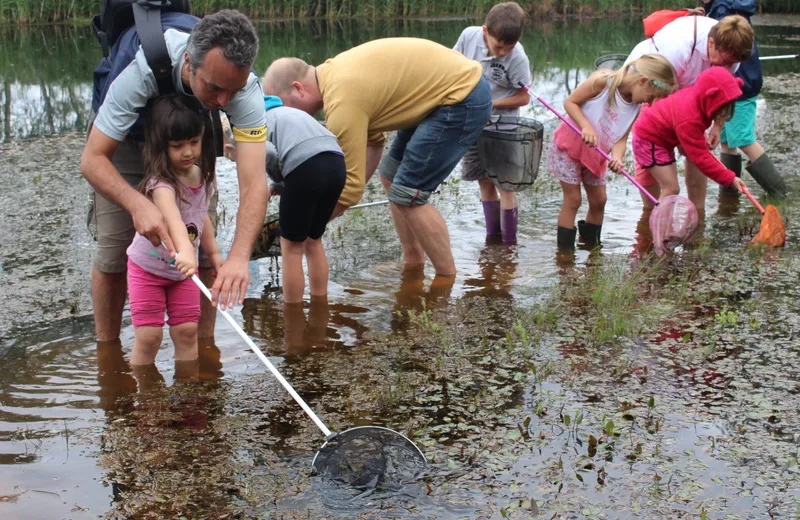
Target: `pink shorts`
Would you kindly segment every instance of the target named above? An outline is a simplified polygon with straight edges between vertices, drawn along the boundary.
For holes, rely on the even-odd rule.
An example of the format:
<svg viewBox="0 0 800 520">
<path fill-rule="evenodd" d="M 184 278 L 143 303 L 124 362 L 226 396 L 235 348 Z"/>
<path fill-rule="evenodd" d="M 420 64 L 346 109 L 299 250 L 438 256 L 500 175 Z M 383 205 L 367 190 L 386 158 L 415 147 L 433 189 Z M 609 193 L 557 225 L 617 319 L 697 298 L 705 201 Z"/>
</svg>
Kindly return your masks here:
<svg viewBox="0 0 800 520">
<path fill-rule="evenodd" d="M 576 185 L 582 184 L 593 186 L 602 186 L 606 184 L 606 180 L 605 175 L 599 177 L 586 168 L 578 161 L 569 156 L 567 152 L 559 148 L 555 143 L 555 141 L 551 141 L 550 149 L 547 158 L 547 168 L 558 180 L 567 184 Z"/>
<path fill-rule="evenodd" d="M 632 135 L 632 148 L 634 156 L 635 166 L 635 179 L 643 186 L 651 186 L 659 184 L 654 177 L 650 174 L 649 168 L 656 166 L 664 166 L 672 164 L 676 162 L 674 149 L 668 149 L 639 137 L 635 134 Z"/>
<path fill-rule="evenodd" d="M 163 327 L 165 321 L 164 316 L 166 311 L 169 317 L 168 324 L 174 326 L 189 322 L 198 323 L 200 314 L 200 296 L 199 289 L 190 279 L 180 280 L 171 280 L 149 273 L 128 259 L 127 267 L 128 289 L 131 315 L 134 328 L 145 326 L 154 327 Z"/>
</svg>

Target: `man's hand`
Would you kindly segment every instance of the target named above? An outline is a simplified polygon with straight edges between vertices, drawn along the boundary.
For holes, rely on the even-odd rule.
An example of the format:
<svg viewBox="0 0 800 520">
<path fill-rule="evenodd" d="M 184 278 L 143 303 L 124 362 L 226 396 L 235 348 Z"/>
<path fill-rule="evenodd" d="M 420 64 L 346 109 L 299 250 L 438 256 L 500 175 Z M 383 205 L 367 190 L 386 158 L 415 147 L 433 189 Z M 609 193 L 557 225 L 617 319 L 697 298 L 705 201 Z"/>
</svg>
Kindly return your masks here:
<svg viewBox="0 0 800 520">
<path fill-rule="evenodd" d="M 141 235 L 149 239 L 155 248 L 163 243 L 168 250 L 171 258 L 175 256 L 175 249 L 170 237 L 162 214 L 156 206 L 144 196 L 140 196 L 139 199 L 132 208 L 131 214 L 135 230 Z"/>
<path fill-rule="evenodd" d="M 216 280 L 211 288 L 212 298 L 212 305 L 216 306 L 218 302 L 221 309 L 232 308 L 237 302 L 242 305 L 250 279 L 248 261 L 236 259 L 229 256 L 228 260 L 223 263 L 221 267 L 217 272 Z"/>
</svg>

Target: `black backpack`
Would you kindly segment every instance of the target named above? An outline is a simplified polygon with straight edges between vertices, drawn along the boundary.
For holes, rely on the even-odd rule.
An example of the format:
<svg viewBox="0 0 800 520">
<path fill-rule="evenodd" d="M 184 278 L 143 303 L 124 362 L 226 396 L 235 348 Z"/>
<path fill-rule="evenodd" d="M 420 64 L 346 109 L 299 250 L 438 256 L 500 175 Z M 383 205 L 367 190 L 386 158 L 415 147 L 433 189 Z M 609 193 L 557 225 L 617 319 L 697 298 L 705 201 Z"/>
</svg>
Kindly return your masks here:
<svg viewBox="0 0 800 520">
<path fill-rule="evenodd" d="M 103 0 L 101 14 L 93 17 L 92 27 L 102 48 L 104 58 L 109 59 L 110 51 L 125 30 L 135 25 L 147 62 L 154 74 L 160 94 L 164 95 L 175 91 L 171 75 L 172 67 L 165 41 L 161 21 L 161 13 L 170 11 L 190 14 L 189 0 Z M 222 127 L 218 109 L 211 112 L 211 122 L 215 137 L 214 141 L 218 157 L 223 155 Z"/>
<path fill-rule="evenodd" d="M 101 45 L 104 57 L 108 58 L 110 50 L 124 31 L 135 24 L 147 61 L 155 76 L 161 94 L 173 92 L 174 88 L 171 79 L 171 65 L 161 24 L 161 12 L 172 11 L 190 13 L 189 0 L 103 0 L 102 14 L 92 17 L 92 27 Z"/>
</svg>

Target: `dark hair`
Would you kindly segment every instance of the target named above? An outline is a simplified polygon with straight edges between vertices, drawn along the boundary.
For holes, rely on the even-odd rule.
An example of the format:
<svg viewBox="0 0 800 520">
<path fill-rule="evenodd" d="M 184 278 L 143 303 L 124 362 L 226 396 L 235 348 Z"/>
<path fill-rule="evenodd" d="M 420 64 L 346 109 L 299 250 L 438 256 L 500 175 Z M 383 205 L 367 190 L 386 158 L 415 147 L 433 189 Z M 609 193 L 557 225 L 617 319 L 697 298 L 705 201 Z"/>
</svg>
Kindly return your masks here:
<svg viewBox="0 0 800 520">
<path fill-rule="evenodd" d="M 718 108 L 712 115 L 712 121 L 715 121 L 720 118 L 724 116 L 726 121 L 730 121 L 733 117 L 735 112 L 735 100 L 725 104 Z"/>
<path fill-rule="evenodd" d="M 526 16 L 522 8 L 515 2 L 506 2 L 495 5 L 489 12 L 486 17 L 484 24 L 489 34 L 500 42 L 506 44 L 516 43 L 520 40 Z"/>
<path fill-rule="evenodd" d="M 251 21 L 243 14 L 235 10 L 223 10 L 206 16 L 196 24 L 191 33 L 187 45 L 187 51 L 192 70 L 200 68 L 205 57 L 210 50 L 217 47 L 221 48 L 224 58 L 240 69 L 250 69 L 253 64 L 258 53 L 259 43 L 256 31 Z"/>
<path fill-rule="evenodd" d="M 144 192 L 149 181 L 153 179 L 167 183 L 173 187 L 178 198 L 185 201 L 183 184 L 169 163 L 169 141 L 180 141 L 194 138 L 202 134 L 200 161 L 201 177 L 206 189 L 206 194 L 210 193 L 215 177 L 215 169 L 216 155 L 213 140 L 213 131 L 208 113 L 195 98 L 180 94 L 171 94 L 156 99 L 148 109 L 145 119 L 144 135 L 145 139 L 143 155 L 145 168 L 145 177 L 139 187 L 140 191 Z"/>
</svg>

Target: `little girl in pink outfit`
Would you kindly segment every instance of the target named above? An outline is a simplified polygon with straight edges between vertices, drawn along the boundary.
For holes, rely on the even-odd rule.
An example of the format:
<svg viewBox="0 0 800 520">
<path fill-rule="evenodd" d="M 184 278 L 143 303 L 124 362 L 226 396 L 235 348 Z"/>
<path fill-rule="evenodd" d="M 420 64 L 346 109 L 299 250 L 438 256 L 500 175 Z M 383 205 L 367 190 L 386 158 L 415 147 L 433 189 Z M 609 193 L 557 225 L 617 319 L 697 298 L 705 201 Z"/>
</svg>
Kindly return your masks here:
<svg viewBox="0 0 800 520">
<path fill-rule="evenodd" d="M 128 250 L 128 286 L 131 315 L 135 331 L 134 345 L 130 360 L 131 365 L 152 364 L 161 345 L 165 311 L 169 317 L 170 335 L 174 344 L 176 362 L 198 359 L 197 326 L 200 314 L 200 295 L 198 287 L 190 279 L 198 267 L 198 247 L 202 246 L 215 270 L 220 269 L 223 260 L 207 210 L 214 190 L 215 158 L 211 129 L 206 129 L 206 120 L 202 108 L 193 98 L 177 94 L 160 98 L 154 103 L 146 118 L 144 156 L 146 176 L 139 188 L 154 202 L 163 215 L 171 241 L 176 251 L 175 258 L 171 258 L 164 246 L 154 247 L 149 239 L 137 233 Z"/>
<path fill-rule="evenodd" d="M 564 102 L 565 110 L 576 126 L 582 130 L 582 135 L 578 135 L 564 122 L 556 129 L 547 160 L 548 169 L 561 183 L 564 198 L 558 220 L 558 246 L 560 250 L 572 250 L 575 246 L 575 237 L 578 232 L 585 246 L 592 247 L 599 245 L 606 200 L 605 173 L 608 168 L 618 172 L 621 168 L 630 129 L 639 113 L 641 104 L 670 94 L 677 87 L 677 78 L 673 68 L 667 60 L 657 55 L 645 55 L 617 71 L 603 70 L 596 72 L 578 86 Z M 578 222 L 578 230 L 575 229 L 575 218 L 581 203 L 581 184 L 583 184 L 589 203 L 586 219 Z M 599 146 L 614 159 L 608 164 L 594 148 Z"/>
</svg>

